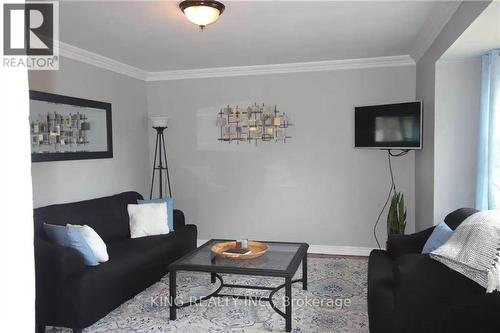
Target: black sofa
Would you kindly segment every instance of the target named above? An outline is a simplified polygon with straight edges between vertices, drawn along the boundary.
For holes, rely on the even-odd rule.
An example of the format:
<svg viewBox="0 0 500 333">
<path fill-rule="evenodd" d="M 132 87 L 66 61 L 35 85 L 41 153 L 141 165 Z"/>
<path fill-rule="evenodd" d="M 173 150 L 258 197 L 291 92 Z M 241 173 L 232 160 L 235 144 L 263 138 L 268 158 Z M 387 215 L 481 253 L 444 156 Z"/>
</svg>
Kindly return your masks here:
<svg viewBox="0 0 500 333">
<path fill-rule="evenodd" d="M 45 325 L 68 327 L 78 331 L 92 324 L 127 300 L 159 280 L 166 274 L 169 263 L 196 248 L 197 230 L 196 225 L 186 225 L 182 211 L 174 210 L 174 232 L 162 235 L 131 239 L 130 235 L 127 205 L 143 198 L 140 194 L 135 192 L 125 192 L 117 195 L 73 203 L 53 205 L 34 209 L 34 216 L 36 283 L 36 301 L 37 331 L 44 331 Z M 74 249 L 56 245 L 48 241 L 43 229 L 43 223 L 60 224 L 86 224 L 92 227 L 106 243 L 110 260 L 95 267 L 85 266 L 81 255 Z"/>
<path fill-rule="evenodd" d="M 430 228 L 410 235 L 390 235 L 387 244 L 387 250 L 373 250 L 369 256 L 368 273 L 368 308 L 370 333 L 421 333 L 500 332 L 500 292 L 486 293 L 485 289 L 473 281 L 432 259 L 426 254 L 421 254 L 424 245 L 434 228 Z M 477 211 L 470 208 L 463 208 L 450 213 L 445 219 L 445 223 L 454 230 L 462 221 Z"/>
</svg>

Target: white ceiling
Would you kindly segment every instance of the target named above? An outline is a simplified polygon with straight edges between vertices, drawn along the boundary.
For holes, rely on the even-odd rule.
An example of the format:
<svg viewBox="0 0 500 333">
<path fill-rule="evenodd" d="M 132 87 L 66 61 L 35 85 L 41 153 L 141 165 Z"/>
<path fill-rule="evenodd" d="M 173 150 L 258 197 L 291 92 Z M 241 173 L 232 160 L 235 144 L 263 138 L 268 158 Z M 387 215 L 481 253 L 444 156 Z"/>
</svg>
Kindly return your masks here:
<svg viewBox="0 0 500 333">
<path fill-rule="evenodd" d="M 441 60 L 447 60 L 466 59 L 480 56 L 492 49 L 500 48 L 500 2 L 492 2 L 464 32 L 444 54 L 441 58 Z"/>
<path fill-rule="evenodd" d="M 234 2 L 224 1 L 226 9 L 219 21 L 202 31 L 187 20 L 178 8 L 178 2 L 140 1 L 131 2 L 117 1 L 99 1 L 91 2 L 67 1 L 60 4 L 60 37 L 64 42 L 146 71 L 160 71 L 218 67 L 258 65 L 403 55 L 411 54 L 419 41 L 426 40 L 421 36 L 429 35 L 429 29 L 436 25 L 436 14 L 444 11 L 450 2 L 415 1 L 365 2 L 356 1 L 346 2 L 333 1 L 313 2 L 308 1 L 298 2 Z"/>
</svg>

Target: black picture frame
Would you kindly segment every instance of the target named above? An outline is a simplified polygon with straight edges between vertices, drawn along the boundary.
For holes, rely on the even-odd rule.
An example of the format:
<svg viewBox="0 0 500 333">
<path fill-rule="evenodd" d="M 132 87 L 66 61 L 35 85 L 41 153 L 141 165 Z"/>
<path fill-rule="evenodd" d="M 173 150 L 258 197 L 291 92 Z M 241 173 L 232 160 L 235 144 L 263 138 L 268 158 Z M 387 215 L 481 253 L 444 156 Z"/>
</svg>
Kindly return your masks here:
<svg viewBox="0 0 500 333">
<path fill-rule="evenodd" d="M 31 156 L 32 163 L 39 162 L 60 161 L 75 160 L 94 159 L 113 158 L 112 122 L 112 107 L 111 103 L 104 102 L 56 94 L 33 90 L 29 90 L 30 100 L 36 100 L 49 102 L 59 104 L 64 104 L 82 107 L 90 107 L 96 109 L 102 109 L 106 114 L 107 151 L 91 152 L 71 152 L 37 153 L 32 153 Z"/>
</svg>

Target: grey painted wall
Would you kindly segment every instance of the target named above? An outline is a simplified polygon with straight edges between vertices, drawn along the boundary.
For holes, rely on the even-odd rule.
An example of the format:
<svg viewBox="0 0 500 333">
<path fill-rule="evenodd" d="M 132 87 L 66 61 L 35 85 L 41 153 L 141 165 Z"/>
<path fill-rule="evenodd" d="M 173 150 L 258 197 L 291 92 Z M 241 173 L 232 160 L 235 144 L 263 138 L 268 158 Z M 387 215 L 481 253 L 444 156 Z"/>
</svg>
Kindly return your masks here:
<svg viewBox="0 0 500 333">
<path fill-rule="evenodd" d="M 435 196 L 434 214 L 436 223 L 443 220 L 447 213 L 461 207 L 475 207 L 475 197 L 480 110 L 481 90 L 481 58 L 476 58 L 465 61 L 446 63 L 436 63 L 436 105 L 435 128 Z"/>
<path fill-rule="evenodd" d="M 436 62 L 441 56 L 490 3 L 490 1 L 475 1 L 473 2 L 462 2 L 456 11 L 421 59 L 417 62 L 416 71 L 416 97 L 423 101 L 424 113 L 424 126 L 423 149 L 415 154 L 415 160 L 415 225 L 417 230 L 421 230 L 431 226 L 435 223 L 434 210 L 435 193 L 434 192 L 434 182 L 435 176 L 440 176 L 435 174 L 434 155 L 435 97 L 435 66 Z"/>
<path fill-rule="evenodd" d="M 72 60 L 61 58 L 60 71 L 30 71 L 29 80 L 31 89 L 112 103 L 112 116 L 114 157 L 110 159 L 105 159 L 33 163 L 32 167 L 34 207 L 51 204 L 75 201 L 113 194 L 128 190 L 135 190 L 145 194 L 148 187 L 149 172 L 149 159 L 147 150 L 148 140 L 145 82 Z"/>
<path fill-rule="evenodd" d="M 354 149 L 354 106 L 414 100 L 415 96 L 415 66 L 321 72 L 154 82 L 149 82 L 147 88 L 149 114 L 167 114 L 170 118 L 166 138 L 174 195 L 177 207 L 185 211 L 188 223 L 196 223 L 199 228 L 199 239 L 207 239 L 212 237 L 272 239 L 307 242 L 318 245 L 373 247 L 372 226 L 386 198 L 389 185 L 386 153 L 379 151 Z M 236 147 L 218 143 L 215 119 L 218 108 L 226 104 L 241 105 L 254 102 L 275 104 L 290 116 L 295 125 L 290 133 L 294 138 L 286 145 L 267 143 L 256 148 L 247 146 Z M 409 232 L 414 231 L 414 153 L 393 161 L 398 186 L 405 194 L 408 206 Z M 379 227 L 379 239 L 385 244 L 385 215 Z M 154 142 L 152 132 L 150 138 L 150 156 Z"/>
</svg>

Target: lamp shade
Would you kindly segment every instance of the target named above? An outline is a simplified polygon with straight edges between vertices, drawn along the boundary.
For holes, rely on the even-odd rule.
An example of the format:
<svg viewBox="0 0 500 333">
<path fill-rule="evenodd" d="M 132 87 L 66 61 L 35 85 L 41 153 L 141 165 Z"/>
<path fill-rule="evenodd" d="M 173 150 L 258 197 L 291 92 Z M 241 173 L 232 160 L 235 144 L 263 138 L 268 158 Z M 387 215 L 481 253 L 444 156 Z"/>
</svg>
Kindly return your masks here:
<svg viewBox="0 0 500 333">
<path fill-rule="evenodd" d="M 166 116 L 150 115 L 149 118 L 152 124 L 152 127 L 167 127 L 168 121 L 168 117 Z"/>
</svg>

